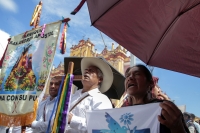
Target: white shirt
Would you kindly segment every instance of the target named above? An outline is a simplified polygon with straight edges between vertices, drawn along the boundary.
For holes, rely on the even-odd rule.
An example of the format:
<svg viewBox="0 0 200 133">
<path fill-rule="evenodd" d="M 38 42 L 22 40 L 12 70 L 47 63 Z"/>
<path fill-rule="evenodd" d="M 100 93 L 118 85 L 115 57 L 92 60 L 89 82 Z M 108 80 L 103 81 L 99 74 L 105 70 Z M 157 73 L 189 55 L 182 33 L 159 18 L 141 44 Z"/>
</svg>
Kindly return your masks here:
<svg viewBox="0 0 200 133">
<path fill-rule="evenodd" d="M 87 133 L 86 116 L 86 111 L 91 110 L 109 109 L 113 108 L 112 107 L 111 101 L 109 100 L 107 96 L 101 93 L 98 88 L 91 90 L 87 92 L 81 93 L 82 91 L 82 89 L 75 92 L 75 94 L 72 94 L 71 99 L 70 109 L 71 108 L 76 104 L 77 100 L 78 101 L 84 97 L 89 94 L 89 96 L 87 97 L 78 104 L 71 112 L 73 115 L 73 116 L 70 123 L 67 128 L 65 133 Z"/>
<path fill-rule="evenodd" d="M 38 107 L 38 111 L 36 121 L 33 121 L 31 125 L 31 126 L 34 131 L 32 132 L 37 133 L 46 133 L 46 131 L 48 127 L 48 122 L 49 122 L 53 109 L 55 101 L 56 103 L 56 98 L 54 98 L 54 99 L 50 101 L 50 95 L 46 100 L 42 101 Z M 53 120 L 54 116 L 54 114 L 52 118 Z"/>
<path fill-rule="evenodd" d="M 188 128 L 190 132 L 191 133 L 195 133 L 195 129 L 193 125 L 190 125 Z M 190 119 L 186 124 L 186 125 L 190 122 L 192 122 Z"/>
<path fill-rule="evenodd" d="M 200 133 L 200 125 L 196 122 L 195 121 L 193 122 L 195 126 L 199 133 Z"/>
<path fill-rule="evenodd" d="M 21 126 L 19 126 L 15 127 L 10 128 L 9 132 L 10 131 L 9 133 L 21 133 Z M 32 128 L 28 127 L 26 127 L 26 129 L 25 133 L 34 133 Z"/>
<path fill-rule="evenodd" d="M 0 133 L 6 133 L 6 129 L 9 127 L 1 126 L 0 126 Z M 10 131 L 8 132 L 10 133 Z"/>
</svg>

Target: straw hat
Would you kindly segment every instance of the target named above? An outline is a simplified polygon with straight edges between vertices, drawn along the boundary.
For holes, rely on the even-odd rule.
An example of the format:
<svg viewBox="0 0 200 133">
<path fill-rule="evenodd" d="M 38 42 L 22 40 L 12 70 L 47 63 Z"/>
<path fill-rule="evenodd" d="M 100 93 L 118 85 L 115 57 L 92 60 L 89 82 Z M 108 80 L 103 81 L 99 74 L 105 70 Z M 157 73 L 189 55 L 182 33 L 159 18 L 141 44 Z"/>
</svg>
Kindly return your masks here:
<svg viewBox="0 0 200 133">
<path fill-rule="evenodd" d="M 102 71 L 103 75 L 103 80 L 99 89 L 102 93 L 103 93 L 110 89 L 111 86 L 113 82 L 113 75 L 112 71 L 110 67 L 106 62 L 99 58 L 91 57 L 84 57 L 81 61 L 81 68 L 82 74 L 86 68 L 87 69 L 90 66 L 95 66 L 97 67 Z"/>
</svg>

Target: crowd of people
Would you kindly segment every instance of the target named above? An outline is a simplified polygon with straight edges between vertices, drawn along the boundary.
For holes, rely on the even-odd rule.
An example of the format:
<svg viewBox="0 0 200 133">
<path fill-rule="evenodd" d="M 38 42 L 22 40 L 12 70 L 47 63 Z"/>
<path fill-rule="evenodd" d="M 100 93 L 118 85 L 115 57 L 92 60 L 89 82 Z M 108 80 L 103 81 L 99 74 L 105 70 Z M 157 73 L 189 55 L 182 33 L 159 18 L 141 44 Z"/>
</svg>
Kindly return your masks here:
<svg viewBox="0 0 200 133">
<path fill-rule="evenodd" d="M 200 133 L 200 119 L 199 121 L 195 121 L 195 115 L 192 113 L 184 112 L 183 114 L 185 122 L 190 132 L 191 133 Z"/>
<path fill-rule="evenodd" d="M 125 91 L 127 95 L 127 101 L 125 101 L 121 108 L 129 106 L 144 105 L 152 103 L 159 103 L 161 110 L 161 114 L 156 118 L 160 123 L 160 133 L 199 133 L 199 124 L 194 121 L 195 115 L 187 113 L 182 113 L 174 103 L 170 101 L 169 97 L 160 91 L 158 84 L 157 86 L 158 79 L 152 76 L 151 72 L 143 65 L 136 65 L 127 69 L 125 73 Z M 99 58 L 86 57 L 81 60 L 81 69 L 83 77 L 82 80 L 83 88 L 79 90 L 72 94 L 71 99 L 70 110 L 68 114 L 68 123 L 65 129 L 65 133 L 87 133 L 86 114 L 87 111 L 107 109 L 112 109 L 113 107 L 110 100 L 107 96 L 102 93 L 106 92 L 112 84 L 113 80 L 113 74 L 111 69 L 109 65 Z M 54 104 L 58 94 L 58 90 L 61 83 L 61 77 L 53 77 L 50 82 L 49 95 L 46 99 L 40 102 L 37 113 L 37 117 L 35 121 L 31 124 L 26 126 L 26 133 L 45 133 L 48 126 L 48 122 L 51 118 L 52 113 Z M 20 133 L 22 132 L 19 127 L 15 127 L 9 132 L 16 133 Z"/>
</svg>

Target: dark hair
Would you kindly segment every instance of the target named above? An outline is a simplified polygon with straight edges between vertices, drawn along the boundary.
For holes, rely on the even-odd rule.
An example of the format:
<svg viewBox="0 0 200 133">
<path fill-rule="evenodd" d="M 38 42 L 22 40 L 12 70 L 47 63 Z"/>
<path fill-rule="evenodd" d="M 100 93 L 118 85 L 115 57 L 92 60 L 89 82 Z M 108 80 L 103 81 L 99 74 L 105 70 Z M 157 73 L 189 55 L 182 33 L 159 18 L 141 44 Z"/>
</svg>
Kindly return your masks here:
<svg viewBox="0 0 200 133">
<path fill-rule="evenodd" d="M 98 67 L 94 66 L 95 67 L 96 67 L 97 72 L 97 76 L 98 78 L 103 80 L 103 73 L 102 72 Z M 102 82 L 99 82 L 98 86 L 99 86 L 100 89 Z"/>
<path fill-rule="evenodd" d="M 60 84 L 62 82 L 62 78 L 64 78 L 59 76 L 55 76 L 50 78 L 50 82 L 54 80 L 58 81 Z"/>
<path fill-rule="evenodd" d="M 183 114 L 184 116 L 188 116 L 189 120 L 191 118 L 191 114 L 187 113 L 189 112 L 184 112 Z"/>
<path fill-rule="evenodd" d="M 136 64 L 138 65 L 135 65 L 131 67 L 127 68 L 127 70 L 125 72 L 125 77 L 126 77 L 130 69 L 134 67 L 137 67 L 143 70 L 144 73 L 148 82 L 152 85 L 151 86 L 150 90 L 152 90 L 154 82 L 153 81 L 152 75 L 150 71 L 149 71 L 147 67 L 141 64 Z"/>
<path fill-rule="evenodd" d="M 97 76 L 99 79 L 103 79 L 103 74 L 101 70 L 97 67 L 96 66 L 97 70 Z"/>
<path fill-rule="evenodd" d="M 192 119 L 195 119 L 195 116 L 192 112 L 190 115 Z"/>
<path fill-rule="evenodd" d="M 132 67 L 128 67 L 125 72 L 125 77 L 126 77 L 129 71 Z"/>
</svg>

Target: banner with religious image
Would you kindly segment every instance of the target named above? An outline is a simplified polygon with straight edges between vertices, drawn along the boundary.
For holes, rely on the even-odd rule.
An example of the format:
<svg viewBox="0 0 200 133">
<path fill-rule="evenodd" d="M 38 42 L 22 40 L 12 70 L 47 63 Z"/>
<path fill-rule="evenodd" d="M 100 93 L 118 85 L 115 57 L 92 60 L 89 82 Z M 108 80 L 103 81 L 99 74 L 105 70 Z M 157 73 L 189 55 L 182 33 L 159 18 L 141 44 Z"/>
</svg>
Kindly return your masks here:
<svg viewBox="0 0 200 133">
<path fill-rule="evenodd" d="M 37 98 L 45 87 L 47 80 L 49 76 L 56 49 L 57 41 L 59 35 L 60 29 L 61 21 L 53 23 L 48 24 L 41 27 L 24 33 L 13 37 L 11 37 L 3 62 L 2 67 L 0 78 L 0 125 L 7 126 L 15 126 L 26 125 L 31 124 L 34 119 L 35 121 L 37 109 Z"/>
<path fill-rule="evenodd" d="M 153 103 L 151 104 L 139 105 L 127 107 L 111 109 L 101 110 L 91 111 L 87 112 L 87 117 L 88 133 L 159 133 L 160 131 L 160 124 L 158 120 L 158 115 L 162 114 L 161 113 L 161 109 L 159 105 L 159 103 Z"/>
</svg>

